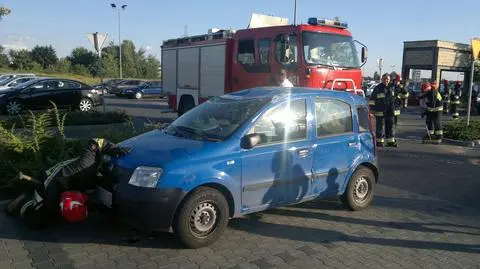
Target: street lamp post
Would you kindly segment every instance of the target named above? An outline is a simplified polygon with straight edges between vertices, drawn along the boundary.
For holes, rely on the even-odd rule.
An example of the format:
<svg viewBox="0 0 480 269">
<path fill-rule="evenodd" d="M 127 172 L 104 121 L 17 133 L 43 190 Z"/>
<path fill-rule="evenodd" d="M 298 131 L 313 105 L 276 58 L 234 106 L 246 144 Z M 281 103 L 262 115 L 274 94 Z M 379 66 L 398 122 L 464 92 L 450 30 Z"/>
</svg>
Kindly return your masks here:
<svg viewBox="0 0 480 269">
<path fill-rule="evenodd" d="M 118 10 L 118 29 L 119 47 L 119 67 L 120 79 L 124 78 L 123 77 L 122 70 L 122 52 L 121 33 L 121 14 L 120 9 L 125 10 L 127 6 L 128 5 L 122 5 L 117 7 L 117 4 L 111 3 L 111 7 Z M 118 4 L 118 1 L 117 2 Z"/>
</svg>

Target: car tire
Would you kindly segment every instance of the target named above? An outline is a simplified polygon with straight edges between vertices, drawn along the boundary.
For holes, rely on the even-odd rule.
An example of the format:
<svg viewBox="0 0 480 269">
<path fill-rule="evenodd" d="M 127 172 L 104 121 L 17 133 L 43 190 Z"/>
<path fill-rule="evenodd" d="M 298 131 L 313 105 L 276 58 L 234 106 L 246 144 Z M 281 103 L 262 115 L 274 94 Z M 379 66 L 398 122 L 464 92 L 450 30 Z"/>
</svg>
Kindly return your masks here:
<svg viewBox="0 0 480 269">
<path fill-rule="evenodd" d="M 349 208 L 354 211 L 359 211 L 367 208 L 371 203 L 373 199 L 375 188 L 375 178 L 374 174 L 372 170 L 364 166 L 360 166 L 352 175 L 349 181 L 347 188 L 344 193 L 341 197 L 341 201 Z"/>
<path fill-rule="evenodd" d="M 12 100 L 8 101 L 5 107 L 5 110 L 8 115 L 17 115 L 21 113 L 23 109 L 23 107 L 21 103 L 17 100 L 13 99 L 15 100 Z"/>
<path fill-rule="evenodd" d="M 141 92 L 137 92 L 136 94 L 135 92 L 135 99 L 140 100 L 138 99 L 142 99 L 143 95 Z"/>
<path fill-rule="evenodd" d="M 176 235 L 184 245 L 190 248 L 200 248 L 212 244 L 220 238 L 227 226 L 229 217 L 229 205 L 223 194 L 215 189 L 202 187 L 196 190 L 190 195 L 186 199 L 182 204 L 178 210 L 173 224 L 173 228 Z"/>
<path fill-rule="evenodd" d="M 8 216 L 15 216 L 19 215 L 21 207 L 26 204 L 26 203 L 32 199 L 32 196 L 25 192 L 21 194 L 16 198 L 8 202 L 5 208 L 5 214 Z"/>
<path fill-rule="evenodd" d="M 78 107 L 81 112 L 88 112 L 92 110 L 94 105 L 91 99 L 87 98 L 82 98 L 80 102 Z"/>
</svg>

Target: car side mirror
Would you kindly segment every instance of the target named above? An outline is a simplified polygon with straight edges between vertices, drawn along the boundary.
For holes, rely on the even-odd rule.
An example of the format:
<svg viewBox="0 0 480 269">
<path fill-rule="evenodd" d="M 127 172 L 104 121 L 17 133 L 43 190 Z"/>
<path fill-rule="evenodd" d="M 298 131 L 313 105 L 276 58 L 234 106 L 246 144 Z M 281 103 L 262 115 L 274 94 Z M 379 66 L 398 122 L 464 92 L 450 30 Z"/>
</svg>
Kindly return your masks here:
<svg viewBox="0 0 480 269">
<path fill-rule="evenodd" d="M 262 138 L 260 134 L 253 133 L 255 134 L 249 134 L 244 136 L 241 140 L 241 148 L 246 149 L 250 149 L 261 143 Z"/>
<path fill-rule="evenodd" d="M 361 59 L 362 63 L 365 63 L 368 57 L 368 51 L 366 47 L 362 47 L 361 52 Z"/>
</svg>

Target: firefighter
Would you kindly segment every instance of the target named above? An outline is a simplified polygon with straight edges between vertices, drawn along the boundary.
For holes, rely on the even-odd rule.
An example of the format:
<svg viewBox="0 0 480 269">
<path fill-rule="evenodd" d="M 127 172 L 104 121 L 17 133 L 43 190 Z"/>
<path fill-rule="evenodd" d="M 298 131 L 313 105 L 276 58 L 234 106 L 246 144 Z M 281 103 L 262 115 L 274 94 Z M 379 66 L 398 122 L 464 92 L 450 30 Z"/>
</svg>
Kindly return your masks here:
<svg viewBox="0 0 480 269">
<path fill-rule="evenodd" d="M 441 144 L 443 136 L 443 132 L 441 124 L 441 115 L 443 108 L 442 97 L 438 90 L 438 84 L 434 81 L 431 85 L 431 90 L 427 91 L 421 98 L 422 98 L 426 107 L 426 123 L 428 131 L 427 135 L 423 138 L 424 142 L 430 141 L 436 144 Z"/>
<path fill-rule="evenodd" d="M 423 119 L 426 115 L 426 113 L 427 107 L 425 101 L 425 95 L 431 90 L 431 86 L 430 83 L 423 83 L 421 87 L 421 95 L 419 98 L 420 107 L 422 108 L 421 116 Z"/>
<path fill-rule="evenodd" d="M 408 98 L 410 94 L 408 91 L 408 88 L 409 84 L 407 80 L 402 80 L 400 86 L 400 90 L 398 95 L 399 97 L 402 101 L 402 108 L 406 108 L 408 105 Z"/>
<path fill-rule="evenodd" d="M 452 92 L 451 97 L 451 105 L 452 119 L 455 120 L 459 119 L 459 117 L 458 108 L 460 104 L 461 90 L 461 85 L 460 81 L 457 81 Z"/>
<path fill-rule="evenodd" d="M 450 109 L 451 101 L 451 95 L 452 93 L 450 85 L 448 80 L 445 80 L 444 83 L 444 89 L 442 99 L 443 97 L 443 114 L 448 114 Z"/>
<path fill-rule="evenodd" d="M 382 82 L 375 87 L 369 99 L 369 104 L 376 119 L 376 128 L 377 146 L 383 147 L 386 141 L 386 146 L 397 147 L 397 142 L 395 138 L 395 116 L 400 115 L 400 109 L 396 104 L 398 99 L 395 94 L 395 88 L 390 83 L 390 75 L 386 72 L 382 77 Z"/>
</svg>

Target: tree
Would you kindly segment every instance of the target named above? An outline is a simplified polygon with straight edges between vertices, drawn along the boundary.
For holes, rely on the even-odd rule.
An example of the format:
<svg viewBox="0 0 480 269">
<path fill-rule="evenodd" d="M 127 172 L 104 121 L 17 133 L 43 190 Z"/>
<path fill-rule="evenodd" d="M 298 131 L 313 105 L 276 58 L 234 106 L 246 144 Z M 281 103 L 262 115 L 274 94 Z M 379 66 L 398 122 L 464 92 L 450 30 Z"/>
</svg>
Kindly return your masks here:
<svg viewBox="0 0 480 269">
<path fill-rule="evenodd" d="M 377 70 L 376 72 L 375 70 L 373 77 L 373 78 L 375 81 L 379 81 L 381 78 L 380 79 L 380 75 Z"/>
<path fill-rule="evenodd" d="M 16 51 L 10 50 L 9 54 L 12 64 L 11 66 L 16 69 L 25 70 L 31 70 L 34 66 L 34 61 L 31 59 L 30 54 L 27 50 L 22 50 Z"/>
<path fill-rule="evenodd" d="M 78 47 L 72 50 L 71 55 L 67 57 L 73 67 L 75 73 L 81 73 L 85 75 L 96 75 L 98 70 L 97 65 L 98 56 L 94 52 L 90 51 L 83 47 Z M 85 70 L 89 71 L 85 74 Z M 84 66 L 82 67 L 79 66 Z"/>
<path fill-rule="evenodd" d="M 33 60 L 41 65 L 42 65 L 43 69 L 47 69 L 50 65 L 53 65 L 58 62 L 58 57 L 57 57 L 55 49 L 50 45 L 51 46 L 40 46 L 36 45 L 30 52 L 32 60 Z"/>
<path fill-rule="evenodd" d="M 71 63 L 68 59 L 64 58 L 61 58 L 56 64 L 54 68 L 55 71 L 61 73 L 69 73 L 72 71 L 72 67 Z"/>
<path fill-rule="evenodd" d="M 4 7 L 0 7 L 0 21 L 4 18 L 2 17 L 9 15 L 11 12 L 12 11 L 8 8 Z"/>
<path fill-rule="evenodd" d="M 6 55 L 5 50 L 3 46 L 0 46 L 0 67 L 5 67 L 9 65 L 9 60 L 7 54 Z"/>
<path fill-rule="evenodd" d="M 115 54 L 111 52 L 107 52 L 102 54 L 103 74 L 105 77 L 109 77 L 112 78 L 117 77 L 119 73 L 118 62 L 117 57 L 115 57 Z"/>
</svg>

